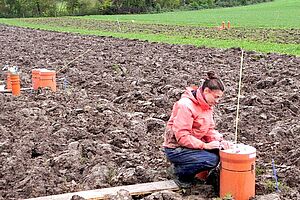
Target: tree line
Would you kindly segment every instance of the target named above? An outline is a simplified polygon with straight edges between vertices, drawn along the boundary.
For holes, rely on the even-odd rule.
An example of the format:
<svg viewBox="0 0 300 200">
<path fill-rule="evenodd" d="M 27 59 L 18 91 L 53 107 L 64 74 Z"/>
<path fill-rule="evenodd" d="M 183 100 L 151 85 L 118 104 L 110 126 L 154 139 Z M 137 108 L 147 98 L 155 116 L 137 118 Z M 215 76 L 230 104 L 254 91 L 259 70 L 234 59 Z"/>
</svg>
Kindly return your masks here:
<svg viewBox="0 0 300 200">
<path fill-rule="evenodd" d="M 222 7 L 228 7 L 246 5 L 270 1 L 273 0 L 0 0 L 0 17 L 51 17 L 73 15 L 83 15 L 106 14 L 118 14 L 141 13 L 154 13 L 166 11 L 171 11 L 176 9 L 187 10 L 192 10 Z"/>
</svg>

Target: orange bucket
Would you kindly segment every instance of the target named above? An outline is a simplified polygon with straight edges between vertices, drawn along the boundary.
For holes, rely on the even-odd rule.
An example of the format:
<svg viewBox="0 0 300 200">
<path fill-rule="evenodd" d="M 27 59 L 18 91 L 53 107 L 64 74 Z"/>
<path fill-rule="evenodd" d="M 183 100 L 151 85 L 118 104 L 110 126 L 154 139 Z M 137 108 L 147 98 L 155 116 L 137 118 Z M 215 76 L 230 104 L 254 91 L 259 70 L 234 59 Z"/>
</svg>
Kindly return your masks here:
<svg viewBox="0 0 300 200">
<path fill-rule="evenodd" d="M 19 96 L 21 94 L 20 89 L 20 78 L 18 74 L 11 74 L 10 76 L 11 82 L 12 94 L 15 96 Z"/>
<path fill-rule="evenodd" d="M 49 87 L 52 91 L 56 92 L 56 72 L 54 70 L 40 69 L 39 79 L 38 86 L 42 88 Z"/>
<path fill-rule="evenodd" d="M 236 200 L 248 200 L 250 198 L 255 196 L 255 167 L 256 149 L 248 145 L 236 144 L 234 149 L 225 150 L 221 150 L 220 153 L 221 166 L 220 173 L 220 197 L 223 198 L 227 196 L 232 196 Z"/>
<path fill-rule="evenodd" d="M 34 90 L 38 90 L 39 86 L 40 73 L 40 69 L 33 69 L 32 72 L 32 86 Z"/>
<path fill-rule="evenodd" d="M 6 87 L 6 89 L 11 90 L 12 89 L 11 78 L 11 74 L 9 71 L 7 74 Z"/>
<path fill-rule="evenodd" d="M 222 29 L 225 29 L 225 22 L 223 20 L 222 24 L 221 28 L 222 26 Z"/>
</svg>

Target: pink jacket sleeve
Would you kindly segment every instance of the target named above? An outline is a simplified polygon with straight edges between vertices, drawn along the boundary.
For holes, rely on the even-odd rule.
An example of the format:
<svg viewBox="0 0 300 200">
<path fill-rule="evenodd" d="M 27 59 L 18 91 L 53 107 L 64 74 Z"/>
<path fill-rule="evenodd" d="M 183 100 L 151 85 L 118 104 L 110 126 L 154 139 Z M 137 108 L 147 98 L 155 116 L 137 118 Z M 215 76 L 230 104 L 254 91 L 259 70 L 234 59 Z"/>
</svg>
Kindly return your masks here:
<svg viewBox="0 0 300 200">
<path fill-rule="evenodd" d="M 173 128 L 174 133 L 175 131 L 175 136 L 177 140 L 180 145 L 188 148 L 197 149 L 203 149 L 204 143 L 204 142 L 199 139 L 198 139 L 191 134 L 192 132 L 192 127 L 194 119 L 193 118 L 191 110 L 185 105 L 179 102 L 177 106 L 178 106 L 177 114 L 176 115 L 174 119 Z"/>
<path fill-rule="evenodd" d="M 204 140 L 209 143 L 209 142 L 216 141 L 222 141 L 223 139 L 223 135 L 216 130 L 213 128 L 215 127 L 211 127 L 209 130 L 207 135 L 205 137 L 204 135 Z"/>
</svg>

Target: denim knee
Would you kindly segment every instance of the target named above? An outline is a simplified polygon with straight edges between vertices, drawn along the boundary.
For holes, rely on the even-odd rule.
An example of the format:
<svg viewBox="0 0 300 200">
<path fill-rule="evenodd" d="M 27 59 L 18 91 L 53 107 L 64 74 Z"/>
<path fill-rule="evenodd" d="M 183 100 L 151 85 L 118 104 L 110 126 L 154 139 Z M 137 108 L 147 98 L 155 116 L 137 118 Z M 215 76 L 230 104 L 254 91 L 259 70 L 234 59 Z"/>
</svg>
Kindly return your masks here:
<svg viewBox="0 0 300 200">
<path fill-rule="evenodd" d="M 213 153 L 209 153 L 211 154 L 207 157 L 206 163 L 207 165 L 206 167 L 210 168 L 214 168 L 218 165 L 220 160 L 219 155 Z"/>
</svg>

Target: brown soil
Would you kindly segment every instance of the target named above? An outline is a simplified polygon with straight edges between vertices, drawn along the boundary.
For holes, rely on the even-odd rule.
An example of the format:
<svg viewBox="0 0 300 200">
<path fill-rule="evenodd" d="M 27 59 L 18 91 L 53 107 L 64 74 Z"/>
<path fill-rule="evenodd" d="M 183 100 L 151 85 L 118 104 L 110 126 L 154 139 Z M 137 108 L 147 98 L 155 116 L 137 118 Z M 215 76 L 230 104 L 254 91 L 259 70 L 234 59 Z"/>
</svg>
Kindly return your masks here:
<svg viewBox="0 0 300 200">
<path fill-rule="evenodd" d="M 224 133 L 227 139 L 232 139 L 234 131 L 241 50 L 237 49 L 225 50 L 153 43 L 149 43 L 141 41 L 89 36 L 33 30 L 0 25 L 0 67 L 6 64 L 20 66 L 22 87 L 31 87 L 31 69 L 36 68 L 62 69 L 57 75 L 59 91 L 55 93 L 45 90 L 38 92 L 23 91 L 21 97 L 14 97 L 9 94 L 0 93 L 1 106 L 0 119 L 0 199 L 18 199 L 129 184 L 170 179 L 170 175 L 167 169 L 169 165 L 161 151 L 162 138 L 165 123 L 169 118 L 173 103 L 178 99 L 186 86 L 197 85 L 205 75 L 207 70 L 215 70 L 223 79 L 227 87 L 225 96 L 215 113 L 218 130 Z M 246 52 L 244 62 L 242 96 L 240 108 L 240 117 L 238 141 L 257 147 L 257 169 L 256 194 L 267 194 L 275 191 L 272 177 L 272 159 L 274 159 L 281 187 L 280 196 L 286 199 L 299 199 L 300 181 L 300 136 L 299 113 L 300 57 Z M 66 69 L 62 66 L 82 54 L 85 55 L 72 62 Z M 3 71 L 0 79 L 4 79 Z"/>
</svg>

